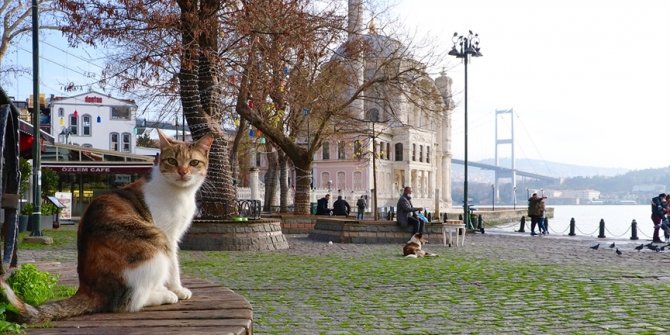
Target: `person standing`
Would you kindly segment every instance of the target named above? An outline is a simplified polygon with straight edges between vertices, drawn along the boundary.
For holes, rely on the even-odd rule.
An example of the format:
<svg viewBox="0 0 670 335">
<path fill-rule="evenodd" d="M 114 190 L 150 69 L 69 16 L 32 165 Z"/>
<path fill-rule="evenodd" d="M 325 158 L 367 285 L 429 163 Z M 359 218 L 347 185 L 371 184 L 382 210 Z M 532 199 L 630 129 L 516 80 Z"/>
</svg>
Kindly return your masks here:
<svg viewBox="0 0 670 335">
<path fill-rule="evenodd" d="M 544 227 L 544 217 L 545 205 L 543 200 L 547 198 L 543 196 L 540 197 L 534 192 L 528 200 L 528 215 L 531 219 L 531 235 L 534 236 L 538 234 L 535 231 L 536 224 L 538 227 L 539 233 L 544 234 L 546 233 L 546 229 Z"/>
<path fill-rule="evenodd" d="M 651 205 L 651 219 L 654 225 L 653 240 L 652 242 L 657 243 L 662 243 L 662 242 L 659 236 L 659 231 L 661 224 L 661 222 L 665 216 L 667 210 L 668 204 L 665 193 L 661 193 L 656 197 L 652 198 Z"/>
<path fill-rule="evenodd" d="M 397 223 L 402 227 L 406 227 L 412 224 L 413 230 L 412 234 L 423 233 L 425 229 L 425 223 L 415 217 L 415 211 L 420 211 L 423 209 L 420 207 L 413 207 L 411 200 L 411 195 L 412 191 L 411 187 L 407 186 L 403 189 L 403 193 L 399 199 L 397 205 Z"/>
<path fill-rule="evenodd" d="M 356 204 L 357 208 L 357 220 L 363 220 L 364 216 L 365 209 L 367 206 L 367 204 L 364 195 L 361 195 Z"/>
<path fill-rule="evenodd" d="M 333 207 L 333 215 L 341 215 L 348 216 L 351 210 L 351 208 L 347 201 L 342 198 L 342 196 L 338 196 L 338 199 L 334 202 Z"/>
<path fill-rule="evenodd" d="M 328 203 L 330 198 L 330 194 L 326 194 L 325 196 L 317 201 L 317 208 L 316 215 L 330 215 L 330 210 L 328 207 Z"/>
</svg>

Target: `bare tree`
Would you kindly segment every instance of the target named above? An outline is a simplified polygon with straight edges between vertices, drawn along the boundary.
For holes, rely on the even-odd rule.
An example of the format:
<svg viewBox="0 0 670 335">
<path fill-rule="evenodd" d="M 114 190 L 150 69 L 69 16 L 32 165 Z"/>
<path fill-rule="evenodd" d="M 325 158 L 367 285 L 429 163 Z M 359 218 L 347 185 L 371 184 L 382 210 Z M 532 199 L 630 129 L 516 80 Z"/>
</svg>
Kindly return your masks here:
<svg viewBox="0 0 670 335">
<path fill-rule="evenodd" d="M 196 140 L 209 132 L 216 138 L 210 153 L 210 167 L 205 185 L 201 188 L 202 216 L 209 219 L 223 217 L 234 212 L 235 192 L 233 185 L 227 144 L 221 124 L 224 117 L 221 102 L 222 95 L 220 78 L 221 60 L 219 46 L 219 37 L 222 32 L 221 13 L 233 12 L 237 9 L 228 2 L 217 0 L 179 0 L 175 2 L 170 0 L 157 0 L 153 1 L 131 0 L 119 3 L 102 0 L 58 0 L 60 7 L 66 14 L 66 21 L 62 28 L 74 45 L 79 41 L 96 46 L 103 46 L 115 52 L 115 56 L 108 66 L 104 77 L 116 81 L 123 90 L 134 90 L 141 87 L 150 90 L 154 99 L 178 99 L 193 136 Z"/>
<path fill-rule="evenodd" d="M 10 51 L 12 46 L 19 42 L 22 37 L 29 36 L 32 30 L 31 14 L 32 2 L 29 0 L 0 0 L 0 17 L 2 20 L 0 27 L 0 82 L 8 79 L 10 74 L 24 73 L 25 74 L 29 73 L 28 69 L 22 68 L 17 64 L 7 65 L 6 56 Z M 57 25 L 53 24 L 57 11 L 52 7 L 54 0 L 38 0 L 39 12 L 43 14 L 43 19 L 40 25 L 40 30 L 54 30 L 59 29 Z"/>
<path fill-rule="evenodd" d="M 249 48 L 242 69 L 240 88 L 236 107 L 239 114 L 262 132 L 285 153 L 294 165 L 296 177 L 295 214 L 308 214 L 313 155 L 325 139 L 364 132 L 368 127 L 365 114 L 357 102 L 363 100 L 375 101 L 382 106 L 393 106 L 394 101 L 408 94 L 423 90 L 423 80 L 426 76 L 424 63 L 415 61 L 409 46 L 383 35 L 349 37 L 346 25 L 346 18 L 333 8 L 322 8 L 318 11 L 305 9 L 317 7 L 307 0 L 282 1 L 263 0 L 254 2 L 253 9 L 245 5 L 238 30 L 248 32 Z M 389 108 L 384 110 L 392 116 L 395 112 Z M 360 77 L 358 71 L 365 71 L 365 75 Z"/>
</svg>

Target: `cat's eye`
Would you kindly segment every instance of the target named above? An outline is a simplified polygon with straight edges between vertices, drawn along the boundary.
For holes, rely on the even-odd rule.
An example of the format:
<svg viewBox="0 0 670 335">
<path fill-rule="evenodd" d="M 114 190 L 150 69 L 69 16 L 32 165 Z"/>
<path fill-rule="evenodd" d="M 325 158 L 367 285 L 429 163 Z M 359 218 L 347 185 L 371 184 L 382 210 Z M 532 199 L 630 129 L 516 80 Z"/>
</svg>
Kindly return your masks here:
<svg viewBox="0 0 670 335">
<path fill-rule="evenodd" d="M 177 163 L 177 160 L 174 158 L 168 158 L 164 160 L 168 162 L 167 163 L 171 165 L 175 165 L 176 167 Z"/>
<path fill-rule="evenodd" d="M 200 161 L 198 160 L 191 160 L 189 164 L 194 167 L 199 165 L 200 163 Z"/>
</svg>

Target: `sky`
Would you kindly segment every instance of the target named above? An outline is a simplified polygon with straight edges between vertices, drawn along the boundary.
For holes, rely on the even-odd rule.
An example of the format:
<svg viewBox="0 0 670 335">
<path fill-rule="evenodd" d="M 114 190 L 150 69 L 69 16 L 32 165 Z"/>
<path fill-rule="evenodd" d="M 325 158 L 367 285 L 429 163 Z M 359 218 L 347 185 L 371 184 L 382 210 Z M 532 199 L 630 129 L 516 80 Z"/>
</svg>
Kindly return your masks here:
<svg viewBox="0 0 670 335">
<path fill-rule="evenodd" d="M 479 34 L 482 57 L 472 59 L 468 66 L 468 158 L 472 161 L 494 158 L 496 145 L 496 111 L 512 109 L 514 113 L 498 117 L 498 139 L 511 138 L 510 116 L 514 118 L 514 151 L 516 160 L 525 158 L 579 165 L 634 169 L 670 167 L 670 1 L 654 0 L 542 0 L 385 0 L 392 4 L 392 15 L 399 17 L 406 29 L 433 41 L 435 50 L 446 53 L 452 46 L 451 38 L 454 32 L 464 34 L 471 30 Z M 94 82 L 86 74 L 100 72 L 102 62 L 97 51 L 71 50 L 58 34 L 42 34 L 40 48 L 41 91 L 62 96 L 62 84 L 69 82 Z M 454 99 L 458 105 L 453 116 L 452 145 L 453 157 L 462 159 L 465 150 L 463 106 L 464 80 L 463 64 L 456 58 L 446 56 L 432 72 L 434 78 L 443 66 L 453 81 Z M 32 92 L 30 78 L 9 78 L 8 94 L 24 99 Z M 31 64 L 30 41 L 29 37 L 10 58 L 27 66 Z M 511 145 L 499 145 L 499 158 L 511 157 Z"/>
<path fill-rule="evenodd" d="M 496 137 L 495 132 L 496 110 L 513 109 L 514 125 L 515 157 L 588 166 L 625 168 L 635 170 L 670 166 L 670 1 L 650 0 L 577 0 L 544 1 L 522 0 L 398 0 L 394 9 L 408 29 L 436 38 L 436 48 L 447 50 L 452 46 L 451 38 L 454 32 L 465 34 L 470 30 L 479 34 L 482 57 L 472 59 L 468 66 L 468 159 L 473 161 L 495 157 Z M 463 158 L 464 148 L 463 94 L 464 80 L 463 64 L 457 59 L 448 56 L 443 63 L 454 84 L 455 101 L 459 104 L 453 116 L 453 150 L 455 158 Z M 498 121 L 499 139 L 512 137 L 510 118 L 499 116 Z M 499 157 L 511 157 L 511 146 L 500 145 L 498 149 Z"/>
</svg>

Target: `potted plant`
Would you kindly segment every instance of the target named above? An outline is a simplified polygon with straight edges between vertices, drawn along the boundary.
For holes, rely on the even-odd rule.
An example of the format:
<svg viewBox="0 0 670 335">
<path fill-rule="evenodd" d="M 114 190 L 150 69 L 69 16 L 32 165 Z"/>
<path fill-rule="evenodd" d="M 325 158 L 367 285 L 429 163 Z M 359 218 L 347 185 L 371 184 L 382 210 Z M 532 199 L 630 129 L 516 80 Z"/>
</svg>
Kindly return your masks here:
<svg viewBox="0 0 670 335">
<path fill-rule="evenodd" d="M 52 226 L 52 224 L 55 229 L 56 227 L 54 224 L 57 219 L 56 215 L 58 214 L 59 210 L 55 205 L 50 202 L 46 201 L 42 203 L 40 223 L 41 227 L 45 227 Z"/>
<path fill-rule="evenodd" d="M 30 229 L 29 224 L 29 220 L 31 213 L 32 215 L 33 208 L 33 204 L 31 203 L 25 203 L 22 207 L 20 213 L 18 226 L 19 224 L 19 232 L 23 232 L 28 230 Z"/>
</svg>

